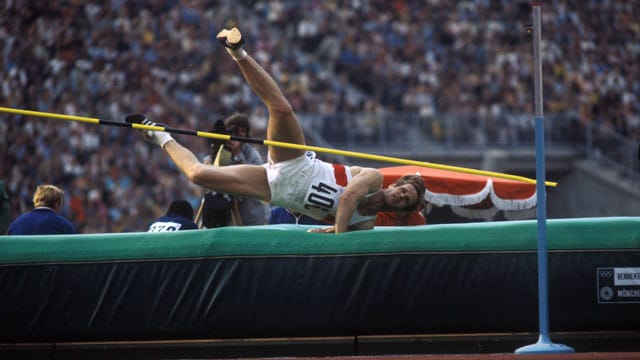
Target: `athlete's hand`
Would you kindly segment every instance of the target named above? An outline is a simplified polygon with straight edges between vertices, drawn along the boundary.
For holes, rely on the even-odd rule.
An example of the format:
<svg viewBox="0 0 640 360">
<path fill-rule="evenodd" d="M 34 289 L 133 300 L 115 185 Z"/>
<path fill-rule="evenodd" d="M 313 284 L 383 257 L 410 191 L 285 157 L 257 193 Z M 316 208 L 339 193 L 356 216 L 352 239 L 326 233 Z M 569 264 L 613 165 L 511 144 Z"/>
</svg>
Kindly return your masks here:
<svg viewBox="0 0 640 360">
<path fill-rule="evenodd" d="M 331 227 L 317 228 L 313 228 L 308 230 L 308 232 L 313 233 L 335 233 L 335 226 L 329 226 Z"/>
<path fill-rule="evenodd" d="M 161 131 L 149 130 L 145 130 L 144 133 L 147 140 L 155 143 L 164 149 L 165 144 L 175 139 L 168 133 Z M 154 126 L 158 126 L 167 127 L 163 124 L 156 124 L 155 122 L 145 119 L 142 123 L 143 125 Z"/>
<path fill-rule="evenodd" d="M 155 130 L 140 130 L 144 133 L 145 140 L 155 143 L 162 148 L 170 141 L 174 140 L 170 134 L 166 132 Z M 154 126 L 167 127 L 163 124 L 157 124 L 154 122 L 147 119 L 144 115 L 136 114 L 132 114 L 125 117 L 125 122 L 130 123 L 137 123 L 149 126 Z"/>
</svg>

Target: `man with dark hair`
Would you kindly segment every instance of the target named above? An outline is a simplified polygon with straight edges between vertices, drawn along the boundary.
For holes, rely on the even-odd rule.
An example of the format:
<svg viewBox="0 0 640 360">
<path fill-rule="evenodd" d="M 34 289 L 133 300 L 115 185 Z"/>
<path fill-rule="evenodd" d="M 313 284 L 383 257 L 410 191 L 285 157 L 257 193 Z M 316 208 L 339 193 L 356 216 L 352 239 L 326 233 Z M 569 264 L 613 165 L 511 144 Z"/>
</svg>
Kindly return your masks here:
<svg viewBox="0 0 640 360">
<path fill-rule="evenodd" d="M 411 226 L 426 225 L 426 219 L 422 213 L 427 202 L 422 201 L 417 208 L 404 210 L 405 211 L 396 211 L 378 212 L 375 224 L 377 226 Z M 392 188 L 407 184 L 420 188 L 424 187 L 423 181 L 418 181 L 415 175 L 408 174 L 396 179 L 394 183 L 390 184 L 388 188 Z"/>
<path fill-rule="evenodd" d="M 7 235 L 37 235 L 60 234 L 75 234 L 76 230 L 75 226 L 65 218 L 59 214 L 62 208 L 64 194 L 63 190 L 53 185 L 39 185 L 33 197 L 34 209 L 30 212 L 22 215 L 17 218 L 10 224 Z"/>
<path fill-rule="evenodd" d="M 226 194 L 206 188 L 198 210 L 195 221 L 200 228 L 211 228 L 222 227 L 232 225 L 240 225 L 236 199 Z M 231 160 L 231 155 L 230 145 L 228 141 L 213 139 L 210 145 L 211 150 L 209 155 L 204 158 L 203 163 L 215 166 L 226 166 L 230 164 Z M 212 133 L 228 134 L 224 120 L 218 119 L 215 124 Z"/>
<path fill-rule="evenodd" d="M 167 213 L 156 220 L 149 226 L 148 232 L 171 232 L 173 231 L 199 229 L 193 220 L 194 214 L 191 204 L 185 200 L 174 200 L 170 205 Z"/>
<path fill-rule="evenodd" d="M 418 175 L 414 182 L 382 190 L 383 174 L 377 169 L 354 166 L 349 167 L 320 161 L 314 154 L 299 148 L 270 146 L 268 156 L 268 163 L 262 166 L 245 164 L 218 167 L 202 164 L 192 152 L 177 142 L 166 132 L 146 130 L 144 137 L 160 146 L 189 180 L 203 187 L 239 196 L 256 198 L 336 225 L 329 227 L 314 229 L 313 232 L 341 233 L 351 230 L 373 229 L 377 212 L 417 209 L 423 201 L 424 184 Z M 273 78 L 242 48 L 243 40 L 239 30 L 234 28 L 230 30 L 223 29 L 217 36 L 240 69 L 245 79 L 267 108 L 269 115 L 267 140 L 304 145 L 305 141 L 302 127 L 294 111 Z M 156 124 L 146 119 L 141 123 L 152 126 Z"/>
<path fill-rule="evenodd" d="M 238 210 L 242 226 L 255 225 L 263 225 L 267 222 L 269 211 L 269 206 L 256 198 L 241 197 L 236 197 Z M 229 140 L 229 148 L 231 152 L 231 157 L 229 165 L 249 164 L 262 165 L 264 161 L 261 155 L 251 144 L 233 140 Z M 228 134 L 245 138 L 251 136 L 251 126 L 247 114 L 234 114 L 225 120 L 226 129 Z"/>
<path fill-rule="evenodd" d="M 255 198 L 232 196 L 219 192 L 206 190 L 195 222 L 206 228 L 211 228 L 232 225 L 240 226 L 263 225 L 267 222 L 269 209 L 267 205 Z M 203 163 L 218 166 L 245 164 L 263 165 L 264 161 L 261 155 L 251 144 L 233 140 L 227 141 L 213 140 L 211 147 L 211 154 L 204 159 Z M 242 137 L 251 137 L 251 126 L 246 114 L 235 113 L 224 120 L 217 120 L 213 132 Z"/>
</svg>

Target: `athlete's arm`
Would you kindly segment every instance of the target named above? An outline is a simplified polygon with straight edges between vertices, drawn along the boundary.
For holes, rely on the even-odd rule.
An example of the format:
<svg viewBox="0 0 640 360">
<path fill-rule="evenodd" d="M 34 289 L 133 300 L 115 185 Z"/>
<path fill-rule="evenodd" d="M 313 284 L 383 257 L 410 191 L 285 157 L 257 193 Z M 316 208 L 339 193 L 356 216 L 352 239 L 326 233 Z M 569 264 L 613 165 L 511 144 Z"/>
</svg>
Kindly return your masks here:
<svg viewBox="0 0 640 360">
<path fill-rule="evenodd" d="M 349 230 L 349 222 L 353 214 L 357 207 L 359 201 L 366 195 L 377 191 L 381 188 L 383 180 L 383 176 L 378 170 L 370 168 L 364 168 L 352 167 L 353 177 L 346 187 L 340 198 L 337 210 L 335 222 L 335 233 L 345 232 Z M 358 223 L 360 230 L 374 228 L 374 221 Z"/>
</svg>

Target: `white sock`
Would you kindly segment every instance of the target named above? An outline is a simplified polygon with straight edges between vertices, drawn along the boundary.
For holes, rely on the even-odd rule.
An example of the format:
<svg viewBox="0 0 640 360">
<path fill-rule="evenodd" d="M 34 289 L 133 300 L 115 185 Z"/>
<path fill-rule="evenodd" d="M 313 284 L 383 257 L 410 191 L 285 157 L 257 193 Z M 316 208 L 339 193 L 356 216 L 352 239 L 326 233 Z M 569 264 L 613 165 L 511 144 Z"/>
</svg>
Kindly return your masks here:
<svg viewBox="0 0 640 360">
<path fill-rule="evenodd" d="M 233 57 L 235 61 L 238 61 L 243 59 L 247 57 L 248 54 L 246 52 L 243 48 L 236 49 L 226 48 L 227 52 Z"/>
</svg>

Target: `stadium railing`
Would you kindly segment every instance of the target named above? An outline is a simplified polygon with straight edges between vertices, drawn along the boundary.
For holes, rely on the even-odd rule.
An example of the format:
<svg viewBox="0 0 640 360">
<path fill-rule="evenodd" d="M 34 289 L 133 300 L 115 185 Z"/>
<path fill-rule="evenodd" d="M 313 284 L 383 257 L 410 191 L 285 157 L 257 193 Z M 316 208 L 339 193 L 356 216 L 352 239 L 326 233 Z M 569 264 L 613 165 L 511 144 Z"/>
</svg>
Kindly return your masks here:
<svg viewBox="0 0 640 360">
<path fill-rule="evenodd" d="M 514 113 L 496 116 L 467 113 L 447 113 L 424 116 L 414 113 L 388 113 L 382 114 L 360 113 L 343 113 L 328 115 L 307 113 L 301 115 L 301 120 L 306 128 L 320 135 L 327 143 L 334 147 L 349 150 L 374 150 L 380 153 L 396 152 L 405 154 L 410 157 L 418 156 L 428 148 L 449 151 L 465 149 L 475 151 L 484 151 L 489 149 L 518 150 L 534 148 L 535 134 L 533 115 L 523 113 Z M 640 168 L 638 156 L 639 141 L 624 136 L 604 125 L 582 120 L 571 114 L 545 114 L 545 142 L 547 150 L 570 148 L 584 158 L 595 160 L 603 166 L 614 168 L 622 176 L 635 183 L 640 179 Z"/>
</svg>

